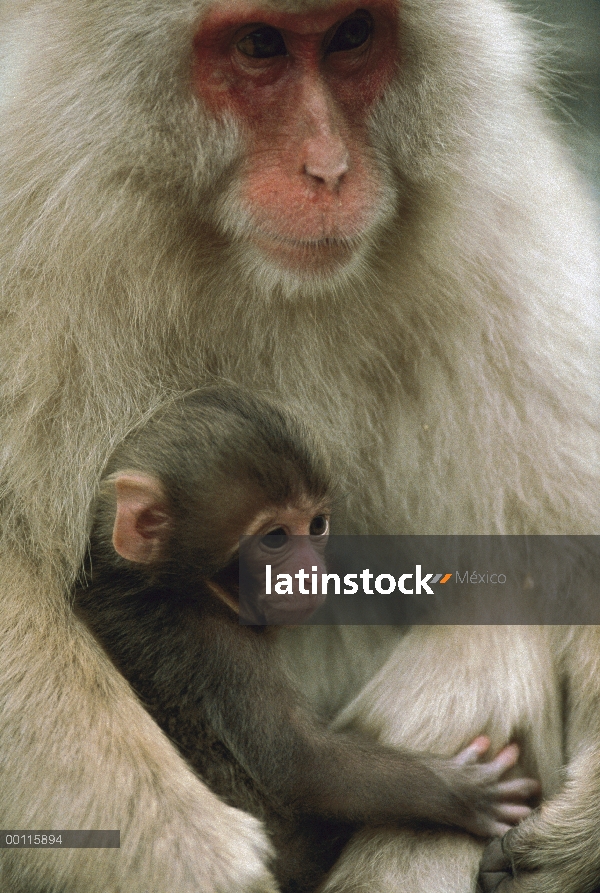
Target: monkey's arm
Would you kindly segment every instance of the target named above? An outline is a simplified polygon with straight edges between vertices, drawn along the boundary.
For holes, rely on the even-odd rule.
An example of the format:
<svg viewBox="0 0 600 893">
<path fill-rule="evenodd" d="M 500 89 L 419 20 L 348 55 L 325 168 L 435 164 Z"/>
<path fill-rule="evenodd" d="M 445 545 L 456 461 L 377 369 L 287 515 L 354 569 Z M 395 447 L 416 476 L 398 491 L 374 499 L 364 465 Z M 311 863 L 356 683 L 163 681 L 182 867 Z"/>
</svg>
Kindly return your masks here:
<svg viewBox="0 0 600 893">
<path fill-rule="evenodd" d="M 568 768 L 568 780 L 558 796 L 545 804 L 535 815 L 500 839 L 494 840 L 485 851 L 481 863 L 479 884 L 483 893 L 591 893 L 600 884 L 600 827 L 598 821 L 598 790 L 600 786 L 600 750 L 597 745 L 581 753 Z"/>
<path fill-rule="evenodd" d="M 340 821 L 372 824 L 418 820 L 462 827 L 476 834 L 488 835 L 493 828 L 510 824 L 530 813 L 521 802 L 537 790 L 537 784 L 525 778 L 502 783 L 501 775 L 517 761 L 517 748 L 507 748 L 490 764 L 478 764 L 476 760 L 488 745 L 480 739 L 452 760 L 386 747 L 359 735 L 330 731 L 306 706 L 282 670 L 270 634 L 242 628 L 215 617 L 213 636 L 223 642 L 229 663 L 226 674 L 215 673 L 220 679 L 238 677 L 235 686 L 220 687 L 211 695 L 212 720 L 220 735 L 253 778 L 272 796 L 304 813 L 315 814 Z M 243 695 L 246 709 L 236 708 L 235 698 Z"/>
<path fill-rule="evenodd" d="M 275 882 L 265 866 L 271 852 L 266 836 L 255 818 L 225 805 L 194 775 L 139 703 L 88 633 L 65 606 L 61 611 L 55 606 L 63 596 L 51 574 L 34 574 L 23 561 L 4 550 L 0 559 L 2 670 L 0 692 L 2 725 L 1 774 L 5 783 L 10 779 L 10 795 L 3 794 L 0 803 L 4 828 L 90 829 L 97 828 L 121 829 L 121 849 L 3 849 L 0 861 L 0 888 L 4 893 L 59 890 L 63 893 L 122 891 L 129 893 L 235 893 L 275 893 Z"/>
<path fill-rule="evenodd" d="M 598 821 L 598 792 L 600 785 L 600 628 L 590 626 L 570 629 L 566 635 L 562 627 L 555 630 L 557 652 L 561 654 L 567 705 L 568 753 L 569 759 L 564 786 L 555 798 L 547 802 L 526 821 L 499 840 L 493 841 L 486 850 L 481 863 L 480 884 L 483 893 L 588 893 L 600 885 L 600 825 Z"/>
<path fill-rule="evenodd" d="M 510 825 L 530 812 L 521 802 L 536 791 L 537 783 L 524 779 L 502 782 L 500 777 L 516 762 L 517 748 L 507 748 L 488 764 L 475 762 L 487 744 L 471 746 L 453 760 L 388 748 L 357 735 L 331 731 L 313 715 L 294 688 L 280 664 L 270 631 L 241 627 L 220 607 L 200 612 L 196 605 L 151 598 L 146 594 L 137 599 L 88 597 L 88 606 L 100 606 L 101 618 L 87 618 L 114 660 L 148 704 L 169 704 L 169 734 L 177 741 L 179 727 L 190 737 L 190 722 L 197 721 L 199 735 L 207 723 L 273 805 L 349 823 L 387 823 L 399 821 L 425 821 L 462 827 L 482 837 L 504 832 Z"/>
</svg>

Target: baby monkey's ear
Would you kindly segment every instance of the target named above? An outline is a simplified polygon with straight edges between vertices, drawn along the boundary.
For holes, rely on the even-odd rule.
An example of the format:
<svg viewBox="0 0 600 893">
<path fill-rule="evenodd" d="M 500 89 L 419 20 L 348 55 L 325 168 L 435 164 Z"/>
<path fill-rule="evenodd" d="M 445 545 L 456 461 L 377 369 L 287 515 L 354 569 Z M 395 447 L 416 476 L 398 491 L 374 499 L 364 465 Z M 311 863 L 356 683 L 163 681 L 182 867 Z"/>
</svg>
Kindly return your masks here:
<svg viewBox="0 0 600 893">
<path fill-rule="evenodd" d="M 112 540 L 114 548 L 119 555 L 129 561 L 140 564 L 155 564 L 164 558 L 165 549 L 172 529 L 173 519 L 167 508 L 167 501 L 163 486 L 159 479 L 143 472 L 123 472 L 115 474 L 112 480 L 115 492 L 116 508 Z"/>
</svg>

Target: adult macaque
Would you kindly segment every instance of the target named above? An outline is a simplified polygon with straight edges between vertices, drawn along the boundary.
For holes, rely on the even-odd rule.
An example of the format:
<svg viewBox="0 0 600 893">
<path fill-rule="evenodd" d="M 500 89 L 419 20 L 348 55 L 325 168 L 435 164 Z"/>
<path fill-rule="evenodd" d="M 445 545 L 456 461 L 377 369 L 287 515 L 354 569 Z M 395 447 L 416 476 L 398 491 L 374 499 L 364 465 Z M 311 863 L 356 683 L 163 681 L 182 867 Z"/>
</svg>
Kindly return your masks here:
<svg viewBox="0 0 600 893">
<path fill-rule="evenodd" d="M 129 438 L 110 461 L 93 529 L 87 585 L 77 591 L 76 609 L 159 724 L 212 789 L 231 805 L 246 809 L 264 820 L 276 849 L 274 873 L 283 891 L 311 891 L 350 837 L 352 826 L 415 821 L 457 826 L 485 838 L 503 832 L 531 812 L 523 802 L 538 791 L 537 782 L 527 779 L 500 780 L 516 762 L 519 748 L 509 745 L 489 764 L 475 762 L 490 743 L 482 736 L 453 759 L 388 748 L 371 740 L 329 730 L 308 707 L 288 679 L 274 644 L 275 628 L 239 625 L 236 583 L 241 562 L 246 573 L 264 569 L 266 560 L 276 569 L 293 575 L 301 568 L 324 570 L 323 553 L 327 541 L 330 488 L 326 464 L 301 428 L 269 406 L 230 389 L 199 392 L 173 404 Z M 274 594 L 260 603 L 267 620 L 272 609 L 278 623 L 306 618 L 315 610 L 314 598 L 297 592 L 291 600 Z M 238 557 L 239 536 L 250 537 Z"/>
<path fill-rule="evenodd" d="M 266 0 L 8 0 L 0 5 L 0 328 L 1 657 L 0 688 L 0 825 L 4 828 L 121 828 L 121 850 L 1 850 L 0 887 L 8 892 L 213 893 L 269 890 L 268 844 L 255 819 L 220 803 L 194 776 L 72 613 L 68 596 L 85 553 L 92 501 L 103 469 L 116 444 L 170 395 L 198 387 L 214 374 L 271 393 L 300 416 L 313 419 L 350 497 L 333 514 L 334 531 L 382 533 L 600 533 L 599 387 L 596 374 L 598 274 L 594 211 L 545 110 L 544 91 L 524 23 L 502 0 L 369 0 L 356 4 Z M 599 743 L 563 705 L 564 668 L 577 669 L 575 644 L 567 653 L 542 629 L 411 629 L 389 657 L 389 631 L 301 629 L 283 634 L 291 669 L 330 715 L 357 694 L 343 720 L 409 748 L 452 755 L 484 730 L 494 753 L 516 738 L 524 772 L 541 778 L 545 795 L 557 790 L 557 768 L 586 740 L 589 769 L 552 806 L 573 797 L 582 840 L 596 838 Z M 345 852 L 328 889 L 465 893 L 473 889 L 482 845 L 461 832 L 418 833 L 396 830 L 362 832 Z M 544 854 L 545 865 L 516 881 L 536 893 L 581 893 L 600 879 L 600 847 L 579 842 L 576 860 L 567 836 L 528 818 L 507 839 Z M 572 697 L 595 707 L 599 682 L 592 675 Z"/>
</svg>

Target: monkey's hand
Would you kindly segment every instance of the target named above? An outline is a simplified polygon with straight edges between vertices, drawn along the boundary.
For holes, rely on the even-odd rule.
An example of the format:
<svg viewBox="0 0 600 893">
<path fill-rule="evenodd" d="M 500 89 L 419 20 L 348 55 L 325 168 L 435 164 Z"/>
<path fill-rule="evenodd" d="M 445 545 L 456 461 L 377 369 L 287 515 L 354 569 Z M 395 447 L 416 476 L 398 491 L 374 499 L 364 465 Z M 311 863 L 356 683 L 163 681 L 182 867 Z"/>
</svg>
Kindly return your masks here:
<svg viewBox="0 0 600 893">
<path fill-rule="evenodd" d="M 488 751 L 490 740 L 486 736 L 479 736 L 450 762 L 453 767 L 460 770 L 462 778 L 459 784 L 458 796 L 461 802 L 459 825 L 478 837 L 499 837 L 530 815 L 532 810 L 525 802 L 540 792 L 540 785 L 536 780 L 528 778 L 516 778 L 502 781 L 503 776 L 518 763 L 519 749 L 516 744 L 510 744 L 503 748 L 492 761 L 481 763 L 479 758 Z"/>
<path fill-rule="evenodd" d="M 478 880 L 478 893 L 493 893 L 507 889 L 505 882 L 513 877 L 512 867 L 510 858 L 503 848 L 503 838 L 494 838 L 488 845 L 484 851 L 480 865 L 480 872 Z"/>
<path fill-rule="evenodd" d="M 480 866 L 479 887 L 482 893 L 590 893 L 598 890 L 600 883 L 600 829 L 597 794 L 600 778 L 600 756 L 597 746 L 592 745 L 582 751 L 568 768 L 568 778 L 562 791 L 552 800 L 548 801 L 525 822 L 509 832 L 500 840 L 493 840 L 484 852 Z"/>
</svg>

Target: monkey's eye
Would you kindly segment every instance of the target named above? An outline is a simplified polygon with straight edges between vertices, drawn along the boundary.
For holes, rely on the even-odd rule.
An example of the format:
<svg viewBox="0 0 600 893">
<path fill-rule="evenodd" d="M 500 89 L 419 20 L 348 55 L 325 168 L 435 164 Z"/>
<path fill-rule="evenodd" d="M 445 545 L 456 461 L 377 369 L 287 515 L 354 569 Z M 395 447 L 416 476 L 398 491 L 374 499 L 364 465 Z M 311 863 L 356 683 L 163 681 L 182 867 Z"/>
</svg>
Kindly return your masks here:
<svg viewBox="0 0 600 893">
<path fill-rule="evenodd" d="M 370 14 L 364 10 L 358 10 L 355 14 L 341 23 L 335 32 L 327 47 L 327 53 L 331 53 L 352 50 L 362 46 L 369 38 L 373 30 L 373 20 Z"/>
<path fill-rule="evenodd" d="M 269 549 L 276 550 L 283 548 L 286 544 L 288 539 L 286 531 L 281 527 L 280 527 L 268 532 L 261 540 L 261 543 Z"/>
<path fill-rule="evenodd" d="M 309 530 L 310 536 L 323 536 L 329 532 L 329 522 L 326 516 L 321 515 L 313 518 L 310 524 Z"/>
<path fill-rule="evenodd" d="M 258 28 L 245 36 L 236 45 L 238 50 L 245 55 L 252 58 L 263 59 L 287 55 L 287 50 L 281 33 L 276 29 L 270 26 L 264 26 Z"/>
</svg>

